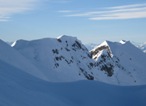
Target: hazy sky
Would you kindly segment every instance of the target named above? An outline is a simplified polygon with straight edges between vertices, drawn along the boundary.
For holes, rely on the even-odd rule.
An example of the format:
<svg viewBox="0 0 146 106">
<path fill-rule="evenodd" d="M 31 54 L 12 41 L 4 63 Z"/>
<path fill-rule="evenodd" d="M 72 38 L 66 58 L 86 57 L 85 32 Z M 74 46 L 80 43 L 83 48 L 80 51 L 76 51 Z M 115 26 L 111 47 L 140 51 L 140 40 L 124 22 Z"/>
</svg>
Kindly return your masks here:
<svg viewBox="0 0 146 106">
<path fill-rule="evenodd" d="M 137 42 L 146 42 L 146 0 L 0 0 L 0 39 L 7 41 L 14 41 L 18 39 L 24 39 L 28 40 L 41 38 L 48 37 L 57 37 L 61 35 L 65 35 L 76 36 L 84 43 L 94 42 L 92 43 L 100 42 L 107 40 L 118 41 L 122 39 L 129 40 Z"/>
</svg>

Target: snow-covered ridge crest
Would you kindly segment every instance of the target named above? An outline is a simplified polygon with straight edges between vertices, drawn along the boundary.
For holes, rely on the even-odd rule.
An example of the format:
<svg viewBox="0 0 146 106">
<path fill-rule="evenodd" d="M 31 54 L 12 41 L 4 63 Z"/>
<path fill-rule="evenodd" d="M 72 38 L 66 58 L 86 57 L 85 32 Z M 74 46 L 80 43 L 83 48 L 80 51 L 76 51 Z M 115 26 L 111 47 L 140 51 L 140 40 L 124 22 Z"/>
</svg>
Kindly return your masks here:
<svg viewBox="0 0 146 106">
<path fill-rule="evenodd" d="M 124 44 L 128 41 L 125 40 L 122 40 L 118 43 Z"/>
<path fill-rule="evenodd" d="M 96 53 L 97 55 L 99 52 L 99 51 L 103 50 L 107 50 L 112 58 L 113 54 L 110 47 L 111 47 L 110 43 L 111 45 L 111 42 L 106 40 L 107 41 L 105 41 L 96 47 L 92 50 L 90 51 L 92 56 L 94 55 L 93 59 L 96 59 L 97 57 Z"/>
<path fill-rule="evenodd" d="M 75 37 L 73 37 L 64 35 L 57 38 L 46 38 L 35 40 L 28 41 L 22 40 L 20 40 L 16 41 L 12 48 L 16 50 L 27 59 L 36 66 L 36 68 L 40 70 L 40 72 L 48 78 L 48 81 L 54 82 L 60 82 L 73 81 L 86 79 L 91 80 L 97 80 L 108 83 L 112 84 L 123 85 L 137 85 L 146 84 L 146 77 L 145 79 L 146 74 L 145 70 L 146 58 L 145 54 L 142 52 L 128 41 L 123 40 L 119 42 L 117 42 L 105 41 L 95 48 L 89 52 L 86 47 L 82 44 L 82 42 Z"/>
<path fill-rule="evenodd" d="M 68 40 L 70 39 L 75 41 L 76 39 L 77 41 L 77 37 L 67 36 L 69 35 L 62 35 L 58 37 L 57 38 L 57 39 Z"/>
<path fill-rule="evenodd" d="M 125 46 L 125 45 L 132 45 L 130 41 L 122 40 L 118 42 L 112 42 L 107 40 L 105 41 L 93 49 L 93 50 L 90 51 L 92 55 L 92 53 L 95 53 L 96 54 L 98 53 L 98 51 L 103 50 L 104 49 L 105 50 L 106 49 L 109 53 L 112 58 L 115 53 L 114 52 L 115 52 L 115 49 L 120 46 Z M 94 52 L 93 52 L 94 51 Z"/>
</svg>

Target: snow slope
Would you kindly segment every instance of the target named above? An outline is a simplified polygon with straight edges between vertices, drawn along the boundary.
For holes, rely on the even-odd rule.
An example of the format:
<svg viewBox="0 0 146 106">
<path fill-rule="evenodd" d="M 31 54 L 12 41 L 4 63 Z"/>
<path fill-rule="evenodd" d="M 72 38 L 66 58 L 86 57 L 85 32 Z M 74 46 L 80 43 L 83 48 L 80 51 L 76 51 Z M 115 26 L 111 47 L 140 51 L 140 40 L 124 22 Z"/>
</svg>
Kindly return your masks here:
<svg viewBox="0 0 146 106">
<path fill-rule="evenodd" d="M 131 43 L 141 50 L 145 53 L 146 53 L 146 42 L 142 43 L 144 42 L 140 43 L 136 42 L 131 42 Z"/>
<path fill-rule="evenodd" d="M 146 104 L 145 97 L 146 99 L 146 87 L 145 85 L 141 86 L 118 86 L 110 85 L 95 81 L 81 81 L 65 83 L 53 83 L 42 80 L 29 74 L 24 72 L 24 71 L 19 69 L 12 65 L 7 63 L 0 59 L 0 106 L 145 106 Z"/>
<path fill-rule="evenodd" d="M 146 84 L 146 66 L 145 68 L 146 62 L 146 57 L 144 53 L 128 41 L 112 42 L 108 41 L 104 41 L 104 42 L 91 51 L 92 57 L 96 62 L 96 64 L 98 68 L 98 70 L 101 70 L 102 72 L 100 75 L 98 72 L 98 79 L 105 82 L 110 83 L 124 85 L 133 85 Z M 101 74 L 104 73 L 106 74 Z"/>
<path fill-rule="evenodd" d="M 146 52 L 146 41 L 145 43 L 138 45 L 138 49 L 139 47 L 145 54 Z"/>
<path fill-rule="evenodd" d="M 16 50 L 6 43 L 4 41 L 0 40 L 0 59 L 6 62 L 7 63 L 12 65 L 26 72 L 38 77 L 39 78 L 46 80 L 48 79 L 41 73 L 39 69 L 37 69 L 35 65 L 34 65 L 27 59 Z"/>
</svg>

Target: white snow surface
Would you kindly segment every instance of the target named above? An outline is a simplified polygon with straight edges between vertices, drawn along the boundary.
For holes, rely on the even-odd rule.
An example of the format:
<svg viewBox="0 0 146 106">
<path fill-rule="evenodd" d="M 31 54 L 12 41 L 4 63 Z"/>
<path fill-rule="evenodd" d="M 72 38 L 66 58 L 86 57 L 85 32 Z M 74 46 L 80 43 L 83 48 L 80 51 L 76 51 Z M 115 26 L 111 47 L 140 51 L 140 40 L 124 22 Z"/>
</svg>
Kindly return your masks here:
<svg viewBox="0 0 146 106">
<path fill-rule="evenodd" d="M 7 63 L 12 65 L 26 72 L 35 76 L 39 78 L 41 78 L 45 80 L 47 80 L 47 78 L 39 71 L 41 70 L 38 70 L 34 64 L 33 64 L 26 58 L 22 55 L 16 50 L 6 43 L 4 41 L 0 40 L 0 59 L 6 62 Z"/>
<path fill-rule="evenodd" d="M 0 59 L 0 106 L 145 106 L 146 104 L 145 97 L 146 99 L 146 85 L 136 86 L 120 86 L 110 85 L 96 81 L 82 81 L 58 83 L 54 83 L 42 80 L 27 73 L 5 62 Z"/>
<path fill-rule="evenodd" d="M 146 41 L 145 43 L 139 44 L 137 47 L 141 49 L 145 54 L 146 52 Z"/>
</svg>

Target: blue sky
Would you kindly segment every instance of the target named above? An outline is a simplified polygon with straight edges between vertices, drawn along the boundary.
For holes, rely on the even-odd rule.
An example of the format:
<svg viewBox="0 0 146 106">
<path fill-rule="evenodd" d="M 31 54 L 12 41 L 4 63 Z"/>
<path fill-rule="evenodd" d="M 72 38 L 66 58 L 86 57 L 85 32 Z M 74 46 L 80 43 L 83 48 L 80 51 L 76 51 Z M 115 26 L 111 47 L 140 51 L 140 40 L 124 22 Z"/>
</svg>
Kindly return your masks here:
<svg viewBox="0 0 146 106">
<path fill-rule="evenodd" d="M 61 35 L 66 35 L 75 36 L 79 38 L 83 43 L 97 43 L 101 42 L 105 40 L 118 41 L 122 39 L 129 40 L 137 42 L 146 42 L 146 0 L 10 0 L 0 0 L 0 38 L 6 41 L 14 41 L 18 39 L 24 39 L 29 40 L 42 38 L 47 37 L 57 37 Z"/>
</svg>

